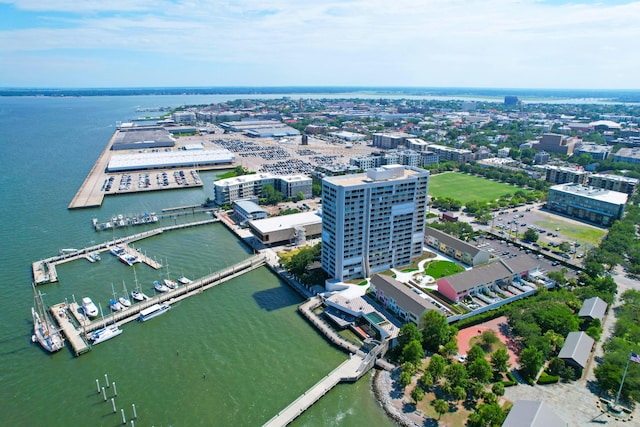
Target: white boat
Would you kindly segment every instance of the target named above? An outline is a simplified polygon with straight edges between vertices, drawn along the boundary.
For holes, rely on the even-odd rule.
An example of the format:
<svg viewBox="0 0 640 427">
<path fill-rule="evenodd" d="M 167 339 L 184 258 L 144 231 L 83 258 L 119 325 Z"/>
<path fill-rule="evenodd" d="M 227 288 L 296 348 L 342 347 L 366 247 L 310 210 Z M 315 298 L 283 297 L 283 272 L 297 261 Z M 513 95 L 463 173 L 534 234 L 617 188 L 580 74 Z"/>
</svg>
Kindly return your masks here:
<svg viewBox="0 0 640 427">
<path fill-rule="evenodd" d="M 124 306 L 118 301 L 114 299 L 111 299 L 110 302 L 110 306 L 111 310 L 116 311 L 122 311 L 124 308 Z"/>
<path fill-rule="evenodd" d="M 88 338 L 94 346 L 100 343 L 115 337 L 123 332 L 117 325 L 110 325 L 106 327 L 96 330 L 89 334 Z"/>
<path fill-rule="evenodd" d="M 110 253 L 115 256 L 119 256 L 125 253 L 125 251 L 123 247 L 119 246 L 115 246 L 110 249 Z"/>
<path fill-rule="evenodd" d="M 118 298 L 119 303 L 124 307 L 129 307 L 131 306 L 131 302 L 126 296 L 122 296 Z"/>
<path fill-rule="evenodd" d="M 98 310 L 96 306 L 89 297 L 84 297 L 82 300 L 82 308 L 84 313 L 86 317 L 93 318 L 97 316 L 98 314 Z"/>
<path fill-rule="evenodd" d="M 124 253 L 118 256 L 118 258 L 125 264 L 129 266 L 133 266 L 133 264 L 140 262 L 141 262 L 139 258 L 132 254 Z"/>
<path fill-rule="evenodd" d="M 191 283 L 192 281 L 184 276 L 182 276 L 178 278 L 178 282 L 185 285 Z"/>
<path fill-rule="evenodd" d="M 164 292 L 168 292 L 170 289 L 159 281 L 154 281 L 153 284 L 156 291 L 164 293 Z"/>
<path fill-rule="evenodd" d="M 39 292 L 35 294 L 35 287 L 34 289 L 34 296 L 36 308 L 31 308 L 34 325 L 34 334 L 32 337 L 32 342 L 38 342 L 42 347 L 44 349 L 52 353 L 58 351 L 64 347 L 64 339 L 59 329 L 55 327 L 53 323 L 49 318 L 45 310 L 44 304 L 42 300 L 42 296 Z"/>
<path fill-rule="evenodd" d="M 165 286 L 171 289 L 176 289 L 178 285 L 177 284 L 174 280 L 168 279 L 163 279 Z"/>
<path fill-rule="evenodd" d="M 131 292 L 131 297 L 136 301 L 143 301 L 151 299 L 148 296 L 141 292 L 135 290 Z"/>
<path fill-rule="evenodd" d="M 160 315 L 171 309 L 170 305 L 166 304 L 155 304 L 141 311 L 138 320 L 143 322 Z"/>
<path fill-rule="evenodd" d="M 93 261 L 100 261 L 101 259 L 100 255 L 97 253 L 93 253 L 95 254 L 91 254 L 90 256 Z"/>
<path fill-rule="evenodd" d="M 122 296 L 118 298 L 118 300 L 125 308 L 131 306 L 131 302 L 128 296 L 128 293 L 125 284 L 123 280 L 123 294 Z"/>
</svg>

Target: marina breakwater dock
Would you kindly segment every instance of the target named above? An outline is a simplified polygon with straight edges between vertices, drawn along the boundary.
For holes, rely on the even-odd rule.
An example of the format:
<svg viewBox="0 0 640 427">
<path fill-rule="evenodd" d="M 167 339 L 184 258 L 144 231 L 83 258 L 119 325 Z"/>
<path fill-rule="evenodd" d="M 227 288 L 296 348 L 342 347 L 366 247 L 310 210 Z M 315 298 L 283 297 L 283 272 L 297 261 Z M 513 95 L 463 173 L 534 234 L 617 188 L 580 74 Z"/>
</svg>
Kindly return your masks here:
<svg viewBox="0 0 640 427">
<path fill-rule="evenodd" d="M 206 225 L 216 223 L 220 221 L 217 217 L 200 221 L 161 227 L 121 238 L 111 240 L 100 244 L 85 248 L 66 252 L 60 255 L 37 261 L 32 263 L 32 272 L 35 285 L 47 283 L 57 282 L 58 278 L 56 269 L 56 265 L 84 258 L 93 261 L 92 256 L 107 251 L 116 246 L 122 247 L 126 253 L 135 256 L 140 261 L 155 269 L 159 269 L 163 266 L 156 261 L 148 257 L 130 246 L 131 243 L 170 231 Z"/>
<path fill-rule="evenodd" d="M 197 294 L 262 266 L 266 264 L 266 258 L 262 255 L 255 255 L 248 259 L 196 280 L 164 293 L 160 293 L 146 301 L 135 304 L 118 312 L 114 312 L 101 319 L 91 321 L 83 315 L 77 303 L 73 302 L 68 304 L 64 302 L 51 306 L 50 310 L 72 348 L 76 356 L 89 352 L 91 348 L 85 337 L 88 333 L 112 324 L 122 325 L 138 319 L 141 311 L 153 305 L 162 303 L 170 305 Z"/>
</svg>

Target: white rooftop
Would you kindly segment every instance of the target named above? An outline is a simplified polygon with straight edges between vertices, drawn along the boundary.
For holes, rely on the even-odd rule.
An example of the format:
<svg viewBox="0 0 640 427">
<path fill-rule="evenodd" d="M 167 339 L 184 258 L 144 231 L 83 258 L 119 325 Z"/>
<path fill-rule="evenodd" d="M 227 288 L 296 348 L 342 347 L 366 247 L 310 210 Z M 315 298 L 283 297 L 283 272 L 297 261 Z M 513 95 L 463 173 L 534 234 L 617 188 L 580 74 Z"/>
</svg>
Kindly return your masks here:
<svg viewBox="0 0 640 427">
<path fill-rule="evenodd" d="M 550 187 L 550 190 L 577 195 L 613 204 L 626 204 L 629 196 L 625 193 L 576 184 L 560 184 Z"/>
<path fill-rule="evenodd" d="M 309 212 L 305 212 L 262 219 L 250 221 L 251 225 L 262 234 L 267 234 L 275 231 L 289 229 L 299 226 L 321 223 L 323 221 L 316 211 L 311 211 Z"/>
<path fill-rule="evenodd" d="M 194 166 L 200 164 L 225 163 L 234 162 L 235 156 L 231 151 L 225 149 L 219 150 L 191 150 L 148 152 L 141 152 L 122 154 L 113 154 L 109 162 L 108 167 L 108 171 L 127 170 L 132 170 L 146 168 L 155 168 L 171 166 Z"/>
</svg>

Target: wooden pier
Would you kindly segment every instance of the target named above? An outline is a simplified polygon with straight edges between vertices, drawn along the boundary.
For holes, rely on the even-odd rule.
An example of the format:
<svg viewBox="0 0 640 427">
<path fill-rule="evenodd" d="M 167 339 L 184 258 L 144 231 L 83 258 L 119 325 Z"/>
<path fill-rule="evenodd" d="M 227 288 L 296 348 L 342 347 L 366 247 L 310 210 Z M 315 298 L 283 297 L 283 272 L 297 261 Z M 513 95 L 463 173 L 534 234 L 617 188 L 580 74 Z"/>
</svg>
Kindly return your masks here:
<svg viewBox="0 0 640 427">
<path fill-rule="evenodd" d="M 57 282 L 58 278 L 56 269 L 56 265 L 87 257 L 107 251 L 113 246 L 122 245 L 126 250 L 135 251 L 135 255 L 139 257 L 146 264 L 155 269 L 160 269 L 162 265 L 128 246 L 130 243 L 161 234 L 165 232 L 211 224 L 221 221 L 216 218 L 213 218 L 204 220 L 162 227 L 146 231 L 125 237 L 116 239 L 68 253 L 33 262 L 31 267 L 35 285 Z"/>
<path fill-rule="evenodd" d="M 70 344 L 75 355 L 78 356 L 91 350 L 91 348 L 84 338 L 85 334 L 82 328 L 76 328 L 75 326 L 71 321 L 71 313 L 77 312 L 77 304 L 73 303 L 68 308 L 64 302 L 51 307 L 50 310 L 65 336 L 67 342 Z"/>
<path fill-rule="evenodd" d="M 316 402 L 336 385 L 342 381 L 354 382 L 370 369 L 364 367 L 365 360 L 362 356 L 351 354 L 349 358 L 330 373 L 318 382 L 270 420 L 263 425 L 263 427 L 276 427 L 286 426 Z"/>
<path fill-rule="evenodd" d="M 248 259 L 194 281 L 186 285 L 180 285 L 175 289 L 165 293 L 161 293 L 143 302 L 133 303 L 131 307 L 118 312 L 113 312 L 100 319 L 91 321 L 83 316 L 76 302 L 68 304 L 63 302 L 50 307 L 50 310 L 72 348 L 75 355 L 80 355 L 91 350 L 91 346 L 87 343 L 86 334 L 112 323 L 122 325 L 138 319 L 140 311 L 159 303 L 172 304 L 197 294 L 253 270 L 265 265 L 267 259 L 262 255 L 256 255 Z"/>
</svg>

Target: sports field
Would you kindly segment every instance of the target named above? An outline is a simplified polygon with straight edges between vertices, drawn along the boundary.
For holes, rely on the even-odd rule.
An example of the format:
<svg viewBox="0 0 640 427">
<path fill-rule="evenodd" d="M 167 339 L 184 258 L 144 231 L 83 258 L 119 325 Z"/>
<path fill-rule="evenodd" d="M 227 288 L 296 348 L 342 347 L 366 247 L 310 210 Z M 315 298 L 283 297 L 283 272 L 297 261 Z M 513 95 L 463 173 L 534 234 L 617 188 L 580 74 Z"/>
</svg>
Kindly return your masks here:
<svg viewBox="0 0 640 427">
<path fill-rule="evenodd" d="M 478 177 L 460 173 L 453 172 L 449 172 L 430 176 L 429 182 L 429 195 L 432 197 L 448 197 L 460 201 L 464 204 L 472 200 L 485 201 L 492 201 L 507 193 L 512 194 L 518 190 L 530 192 L 527 190 L 507 184 L 501 183 Z"/>
</svg>

